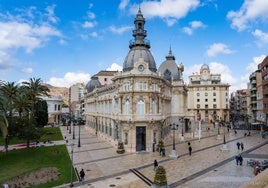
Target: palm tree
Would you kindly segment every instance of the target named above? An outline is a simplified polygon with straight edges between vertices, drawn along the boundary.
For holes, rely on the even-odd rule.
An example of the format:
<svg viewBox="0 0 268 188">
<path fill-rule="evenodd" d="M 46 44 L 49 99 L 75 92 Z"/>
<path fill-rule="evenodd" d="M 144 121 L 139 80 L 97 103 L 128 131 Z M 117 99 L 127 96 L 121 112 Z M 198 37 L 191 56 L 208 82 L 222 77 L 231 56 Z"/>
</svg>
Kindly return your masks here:
<svg viewBox="0 0 268 188">
<path fill-rule="evenodd" d="M 0 90 L 1 94 L 3 97 L 4 98 L 8 101 L 6 112 L 10 113 L 9 114 L 10 119 L 12 119 L 12 113 L 14 108 L 13 104 L 14 106 L 14 101 L 18 92 L 19 86 L 13 82 L 5 82 L 1 85 Z"/>
<path fill-rule="evenodd" d="M 0 127 L 2 134 L 3 137 L 5 141 L 5 148 L 7 153 L 8 149 L 8 121 L 6 117 L 7 108 L 8 104 L 8 100 L 4 97 L 3 92 L 2 90 L 1 90 L 4 83 L 4 82 L 1 81 L 0 86 L 1 87 L 0 92 Z"/>
<path fill-rule="evenodd" d="M 27 94 L 31 102 L 31 119 L 34 120 L 35 109 L 35 105 L 38 99 L 39 101 L 40 97 L 41 96 L 49 96 L 49 91 L 50 91 L 48 87 L 44 85 L 42 85 L 42 82 L 40 78 L 36 79 L 34 78 L 30 78 L 29 82 L 26 81 L 21 83 L 24 85 L 22 86 Z"/>
<path fill-rule="evenodd" d="M 31 109 L 31 104 L 29 99 L 27 95 L 22 90 L 16 97 L 14 101 L 14 107 L 15 109 L 18 113 L 20 119 L 21 119 L 23 115 L 28 115 Z"/>
</svg>

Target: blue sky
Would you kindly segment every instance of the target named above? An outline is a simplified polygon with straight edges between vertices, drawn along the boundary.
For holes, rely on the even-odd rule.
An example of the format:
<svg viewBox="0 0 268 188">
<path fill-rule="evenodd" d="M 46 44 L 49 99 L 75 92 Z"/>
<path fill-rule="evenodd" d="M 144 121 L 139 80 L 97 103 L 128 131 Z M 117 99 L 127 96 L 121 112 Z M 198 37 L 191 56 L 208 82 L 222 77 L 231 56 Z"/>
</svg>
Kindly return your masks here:
<svg viewBox="0 0 268 188">
<path fill-rule="evenodd" d="M 88 82 L 91 76 L 102 70 L 121 70 L 126 56 L 129 50 L 128 44 L 132 37 L 133 22 L 139 6 L 146 20 L 147 39 L 151 45 L 151 51 L 155 59 L 158 68 L 165 59 L 170 46 L 178 64 L 182 63 L 186 67 L 183 75 L 186 83 L 188 83 L 188 76 L 199 71 L 203 63 L 208 64 L 212 73 L 222 73 L 222 82 L 231 84 L 231 91 L 238 89 L 246 88 L 249 74 L 257 69 L 257 64 L 261 62 L 267 54 L 268 48 L 268 0 L 237 0 L 233 1 L 213 0 L 159 0 L 155 1 L 109 0 L 25 0 L 0 0 L 0 80 L 19 82 L 33 77 L 40 78 L 45 82 L 55 86 L 63 86 L 68 87 L 77 82 Z"/>
</svg>

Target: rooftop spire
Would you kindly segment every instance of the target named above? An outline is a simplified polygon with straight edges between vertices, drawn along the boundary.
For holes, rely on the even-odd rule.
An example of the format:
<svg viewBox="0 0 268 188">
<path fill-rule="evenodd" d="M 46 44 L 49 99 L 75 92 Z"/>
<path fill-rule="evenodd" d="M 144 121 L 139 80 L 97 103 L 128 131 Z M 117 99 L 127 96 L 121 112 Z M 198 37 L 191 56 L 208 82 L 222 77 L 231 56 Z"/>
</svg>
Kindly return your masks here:
<svg viewBox="0 0 268 188">
<path fill-rule="evenodd" d="M 140 8 L 139 6 L 138 14 L 137 12 L 134 22 L 135 26 L 135 29 L 133 31 L 134 42 L 131 42 L 130 44 L 130 48 L 132 48 L 136 46 L 144 46 L 148 48 L 150 48 L 150 44 L 149 43 L 145 41 L 145 37 L 147 36 L 147 32 L 144 28 L 145 22 L 145 18 L 144 18 Z"/>
<path fill-rule="evenodd" d="M 171 44 L 170 46 L 169 53 L 166 57 L 166 60 L 175 60 L 175 58 L 173 54 L 172 55 Z"/>
</svg>

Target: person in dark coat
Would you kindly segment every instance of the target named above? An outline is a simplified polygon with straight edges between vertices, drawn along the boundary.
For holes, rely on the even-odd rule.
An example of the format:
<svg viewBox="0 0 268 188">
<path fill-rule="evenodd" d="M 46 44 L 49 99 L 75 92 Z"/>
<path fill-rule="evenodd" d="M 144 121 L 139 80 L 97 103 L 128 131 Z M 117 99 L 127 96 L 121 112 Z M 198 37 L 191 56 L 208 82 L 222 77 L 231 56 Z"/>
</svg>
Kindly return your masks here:
<svg viewBox="0 0 268 188">
<path fill-rule="evenodd" d="M 157 160 L 154 160 L 154 170 L 156 170 L 158 166 L 158 164 Z"/>
<path fill-rule="evenodd" d="M 79 174 L 80 174 L 80 180 L 83 181 L 85 176 L 85 173 L 83 169 L 82 168 Z"/>
<path fill-rule="evenodd" d="M 241 155 L 239 155 L 239 163 L 242 167 L 243 159 Z"/>
<path fill-rule="evenodd" d="M 236 163 L 238 166 L 239 160 L 239 156 L 237 156 L 239 155 L 235 156 Z"/>
<path fill-rule="evenodd" d="M 190 144 L 188 148 L 189 152 L 190 157 L 192 152 L 192 147 L 191 148 Z"/>
<path fill-rule="evenodd" d="M 237 143 L 236 146 L 237 144 L 237 149 L 240 150 L 240 143 L 238 141 Z"/>
<path fill-rule="evenodd" d="M 240 145 L 242 152 L 244 149 L 244 145 L 242 141 L 240 144 Z"/>
</svg>

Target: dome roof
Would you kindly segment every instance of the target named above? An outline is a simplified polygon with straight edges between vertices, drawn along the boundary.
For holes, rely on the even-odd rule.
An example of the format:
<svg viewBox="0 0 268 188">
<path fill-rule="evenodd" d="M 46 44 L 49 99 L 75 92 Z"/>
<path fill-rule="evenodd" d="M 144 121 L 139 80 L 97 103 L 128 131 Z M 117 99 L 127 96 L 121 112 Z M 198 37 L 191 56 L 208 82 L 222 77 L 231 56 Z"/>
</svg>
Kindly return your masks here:
<svg viewBox="0 0 268 188">
<path fill-rule="evenodd" d="M 203 64 L 201 67 L 201 70 L 205 69 L 209 69 L 209 66 L 207 64 Z"/>
<path fill-rule="evenodd" d="M 139 10 L 134 21 L 135 27 L 134 31 L 133 29 L 133 34 L 134 40 L 130 41 L 129 47 L 130 49 L 125 59 L 123 66 L 123 72 L 130 71 L 133 69 L 134 65 L 139 59 L 143 59 L 146 63 L 148 63 L 149 70 L 156 72 L 157 70 L 155 61 L 149 49 L 150 45 L 149 41 L 145 40 L 146 34 L 147 36 L 147 32 L 144 28 L 145 20 L 142 14 L 140 8 Z"/>
<path fill-rule="evenodd" d="M 129 71 L 133 69 L 134 65 L 134 63 L 138 61 L 140 58 L 144 60 L 150 66 L 148 66 L 151 71 L 156 72 L 156 70 L 157 70 L 155 61 L 151 53 L 147 48 L 143 47 L 135 47 L 130 50 L 125 59 L 123 66 L 123 71 Z"/>
<path fill-rule="evenodd" d="M 99 80 L 98 81 L 98 77 L 92 76 L 90 81 L 86 84 L 86 88 L 87 92 L 88 93 L 92 92 L 95 88 L 100 88 L 101 86 L 101 84 Z"/>
<path fill-rule="evenodd" d="M 180 76 L 181 75 L 179 71 L 178 67 L 175 61 L 175 57 L 172 54 L 171 49 L 168 56 L 166 56 L 166 60 L 162 63 L 161 64 L 158 70 L 158 72 L 162 74 L 165 80 L 167 80 L 171 82 L 172 80 L 177 81 L 181 79 Z"/>
</svg>

